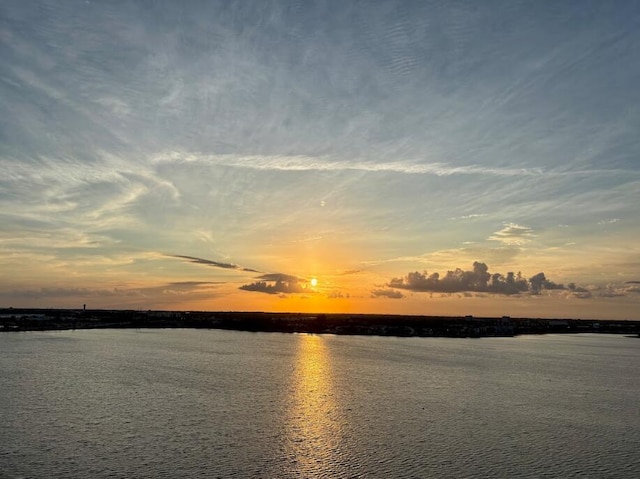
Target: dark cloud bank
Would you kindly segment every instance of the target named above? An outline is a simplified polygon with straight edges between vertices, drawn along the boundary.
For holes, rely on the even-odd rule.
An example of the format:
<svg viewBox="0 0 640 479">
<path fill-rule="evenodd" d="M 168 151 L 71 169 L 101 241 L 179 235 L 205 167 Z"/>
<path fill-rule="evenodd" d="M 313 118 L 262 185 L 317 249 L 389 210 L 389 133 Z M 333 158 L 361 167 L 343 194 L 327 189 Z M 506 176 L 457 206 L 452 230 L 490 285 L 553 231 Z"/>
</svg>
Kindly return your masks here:
<svg viewBox="0 0 640 479">
<path fill-rule="evenodd" d="M 442 278 L 438 272 L 432 274 L 416 272 L 411 272 L 402 278 L 394 278 L 388 283 L 388 287 L 418 292 L 430 292 L 449 293 L 472 292 L 511 295 L 525 293 L 537 295 L 543 290 L 568 290 L 580 293 L 587 291 L 572 284 L 565 285 L 555 283 L 547 279 L 545 274 L 541 272 L 527 279 L 519 273 L 509 272 L 505 275 L 498 273 L 489 273 L 486 263 L 474 262 L 472 270 L 466 271 L 458 268 L 454 271 L 448 271 Z"/>
<path fill-rule="evenodd" d="M 239 289 L 249 291 L 260 292 L 270 294 L 278 294 L 301 293 L 309 292 L 300 284 L 303 280 L 294 276 L 280 273 L 269 273 L 258 277 L 259 281 L 241 286 Z"/>
<path fill-rule="evenodd" d="M 371 298 L 378 298 L 383 297 L 391 299 L 400 299 L 405 296 L 399 291 L 392 289 L 376 289 L 371 292 Z"/>
<path fill-rule="evenodd" d="M 309 293 L 309 291 L 303 287 L 304 279 L 291 275 L 280 273 L 265 273 L 256 278 L 258 281 L 240 286 L 239 289 L 247 291 L 259 292 L 269 294 Z M 192 256 L 171 254 L 166 256 L 183 260 L 191 263 L 204 265 L 210 267 L 256 273 L 262 273 L 261 271 L 231 263 L 220 262 Z"/>
</svg>

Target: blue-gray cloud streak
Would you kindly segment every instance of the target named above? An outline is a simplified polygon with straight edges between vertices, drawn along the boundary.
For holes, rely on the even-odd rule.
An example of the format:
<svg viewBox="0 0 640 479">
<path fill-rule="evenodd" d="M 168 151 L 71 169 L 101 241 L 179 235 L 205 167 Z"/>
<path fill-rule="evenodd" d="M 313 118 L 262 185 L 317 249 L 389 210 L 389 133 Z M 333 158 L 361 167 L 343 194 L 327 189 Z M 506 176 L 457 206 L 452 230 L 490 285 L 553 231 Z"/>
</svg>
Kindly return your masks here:
<svg viewBox="0 0 640 479">
<path fill-rule="evenodd" d="M 235 264 L 215 261 L 196 257 L 181 255 L 167 255 L 167 256 L 188 261 L 189 262 L 217 268 L 244 271 L 244 272 L 261 273 L 258 270 L 250 268 L 240 266 Z"/>
</svg>

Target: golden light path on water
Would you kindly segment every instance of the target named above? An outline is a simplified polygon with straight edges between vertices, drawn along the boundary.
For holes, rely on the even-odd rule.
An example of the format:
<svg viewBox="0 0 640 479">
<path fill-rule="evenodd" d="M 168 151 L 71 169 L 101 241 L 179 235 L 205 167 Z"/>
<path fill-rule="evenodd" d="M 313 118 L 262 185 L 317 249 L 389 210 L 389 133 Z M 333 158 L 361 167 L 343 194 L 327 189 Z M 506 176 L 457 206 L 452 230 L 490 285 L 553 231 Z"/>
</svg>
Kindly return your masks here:
<svg viewBox="0 0 640 479">
<path fill-rule="evenodd" d="M 292 378 L 292 390 L 290 398 L 285 437 L 285 446 L 286 455 L 295 465 L 302 477 L 340 477 L 347 467 L 347 448 L 343 440 L 345 418 L 338 402 L 332 366 L 332 359 L 325 339 L 317 335 L 296 335 L 299 341 L 296 356 L 296 365 Z"/>
</svg>

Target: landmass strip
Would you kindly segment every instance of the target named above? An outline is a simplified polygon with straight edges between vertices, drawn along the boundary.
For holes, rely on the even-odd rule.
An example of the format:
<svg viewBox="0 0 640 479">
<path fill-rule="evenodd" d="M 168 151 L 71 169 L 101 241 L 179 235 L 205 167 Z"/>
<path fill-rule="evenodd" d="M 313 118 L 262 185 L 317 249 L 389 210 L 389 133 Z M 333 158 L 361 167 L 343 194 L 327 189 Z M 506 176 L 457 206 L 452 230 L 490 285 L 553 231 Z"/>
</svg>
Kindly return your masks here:
<svg viewBox="0 0 640 479">
<path fill-rule="evenodd" d="M 272 332 L 422 337 L 488 337 L 554 333 L 584 333 L 631 334 L 640 336 L 640 321 L 631 320 L 619 321 L 574 319 L 515 318 L 504 316 L 499 318 L 464 316 L 448 317 L 359 314 L 315 314 L 293 313 L 240 312 L 166 311 L 42 309 L 10 309 L 0 309 L 0 332 L 112 328 L 193 328 Z"/>
</svg>

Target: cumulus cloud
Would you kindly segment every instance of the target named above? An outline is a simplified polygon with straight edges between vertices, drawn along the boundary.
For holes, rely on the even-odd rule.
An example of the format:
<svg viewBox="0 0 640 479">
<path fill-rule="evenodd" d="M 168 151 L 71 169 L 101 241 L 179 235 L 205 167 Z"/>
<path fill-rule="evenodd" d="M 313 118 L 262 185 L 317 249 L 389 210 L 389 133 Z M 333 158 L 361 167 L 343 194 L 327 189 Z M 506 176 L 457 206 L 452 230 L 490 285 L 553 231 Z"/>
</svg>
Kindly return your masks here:
<svg viewBox="0 0 640 479">
<path fill-rule="evenodd" d="M 299 280 L 294 276 L 283 274 L 267 274 L 264 275 L 267 279 L 253 283 L 245 284 L 239 287 L 245 291 L 254 291 L 259 293 L 274 294 L 308 293 L 308 291 L 301 285 Z"/>
<path fill-rule="evenodd" d="M 392 289 L 376 289 L 371 292 L 371 298 L 377 298 L 384 297 L 392 299 L 400 299 L 405 296 L 399 291 Z"/>
<path fill-rule="evenodd" d="M 564 284 L 557 284 L 553 282 L 548 280 L 542 272 L 529 278 L 529 289 L 532 294 L 539 294 L 542 289 L 550 290 L 554 290 L 558 289 L 561 290 L 565 289 Z"/>
<path fill-rule="evenodd" d="M 214 261 L 206 259 L 195 257 L 183 255 L 166 255 L 166 256 L 180 259 L 185 260 L 192 263 L 198 264 L 202 264 L 207 266 L 225 269 L 230 269 L 248 272 L 259 273 L 262 272 L 255 269 L 240 266 L 236 264 Z"/>
<path fill-rule="evenodd" d="M 438 272 L 430 274 L 426 271 L 422 272 L 411 272 L 400 278 L 393 278 L 387 285 L 392 288 L 421 292 L 459 293 L 468 292 L 501 294 L 510 295 L 522 293 L 539 294 L 543 290 L 562 290 L 567 289 L 564 285 L 555 283 L 547 279 L 543 272 L 539 273 L 527 279 L 520 273 L 509 272 L 505 275 L 498 273 L 489 273 L 487 264 L 474 261 L 472 270 L 465 271 L 459 268 L 453 271 L 448 271 L 442 278 Z M 577 288 L 573 284 L 574 291 Z"/>
<path fill-rule="evenodd" d="M 293 275 L 281 273 L 266 273 L 257 277 L 258 281 L 240 286 L 239 289 L 247 291 L 258 292 L 269 294 L 278 294 L 283 295 L 301 293 L 308 293 L 311 291 L 305 286 L 306 280 Z"/>
<path fill-rule="evenodd" d="M 487 240 L 497 241 L 507 245 L 520 245 L 529 242 L 535 236 L 532 229 L 526 226 L 519 225 L 515 223 L 505 223 L 502 229 L 492 234 Z"/>
</svg>

